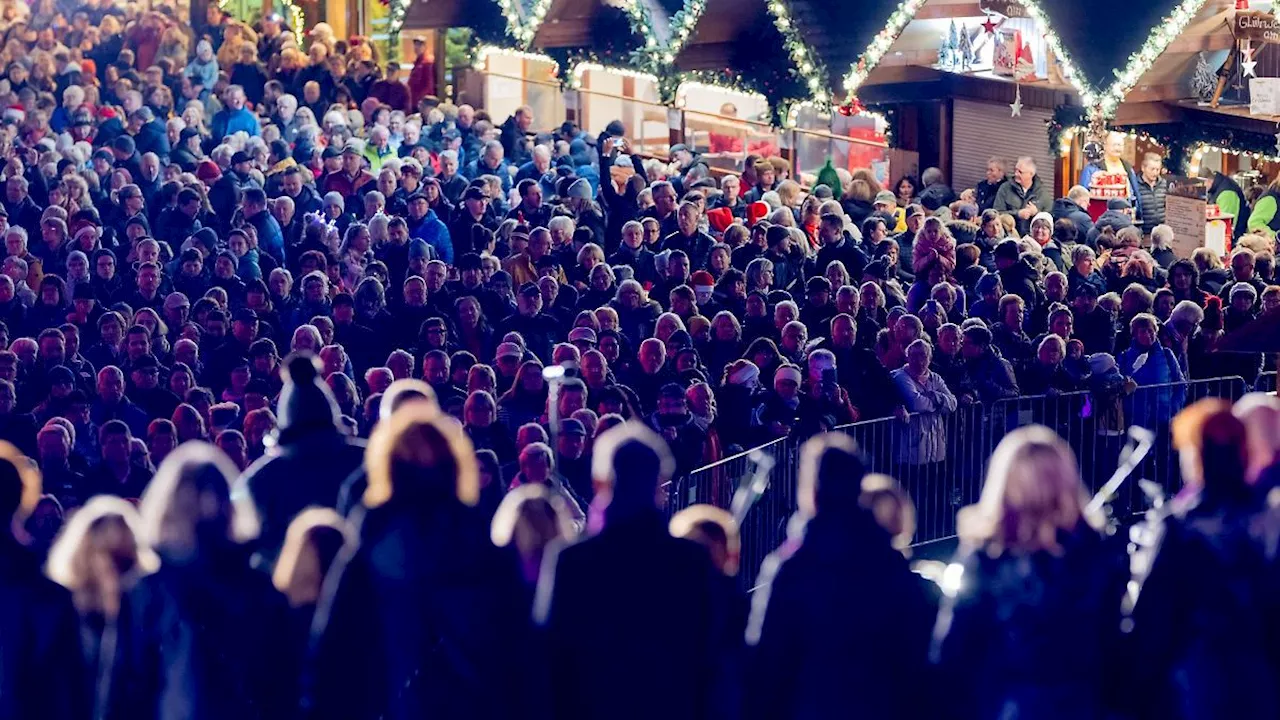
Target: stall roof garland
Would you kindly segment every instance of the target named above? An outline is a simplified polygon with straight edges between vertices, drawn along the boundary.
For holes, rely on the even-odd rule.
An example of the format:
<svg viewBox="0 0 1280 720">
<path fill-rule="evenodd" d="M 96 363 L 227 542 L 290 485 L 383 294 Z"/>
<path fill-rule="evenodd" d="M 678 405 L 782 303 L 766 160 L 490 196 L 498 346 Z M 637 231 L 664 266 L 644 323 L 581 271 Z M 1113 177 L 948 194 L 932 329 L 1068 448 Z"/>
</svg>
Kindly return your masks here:
<svg viewBox="0 0 1280 720">
<path fill-rule="evenodd" d="M 844 79 L 845 89 L 850 99 L 856 96 L 857 91 L 877 66 L 912 20 L 928 0 L 903 0 Z M 1063 74 L 1079 94 L 1085 106 L 1094 105 L 1096 93 L 1088 87 L 1080 76 L 1056 33 L 1051 28 L 1047 17 L 1036 0 L 1017 0 L 1042 31 L 1046 41 L 1061 65 Z"/>
<path fill-rule="evenodd" d="M 1085 100 L 1085 106 L 1096 106 L 1096 116 L 1104 119 L 1113 117 L 1124 98 L 1163 53 L 1171 42 L 1181 35 L 1186 27 L 1205 5 L 1206 0 L 1183 0 L 1163 21 L 1159 27 L 1152 30 L 1141 49 L 1131 55 L 1125 69 L 1114 71 L 1117 80 L 1102 93 L 1096 103 Z M 1274 149 L 1275 141 L 1273 136 L 1269 143 Z"/>
</svg>

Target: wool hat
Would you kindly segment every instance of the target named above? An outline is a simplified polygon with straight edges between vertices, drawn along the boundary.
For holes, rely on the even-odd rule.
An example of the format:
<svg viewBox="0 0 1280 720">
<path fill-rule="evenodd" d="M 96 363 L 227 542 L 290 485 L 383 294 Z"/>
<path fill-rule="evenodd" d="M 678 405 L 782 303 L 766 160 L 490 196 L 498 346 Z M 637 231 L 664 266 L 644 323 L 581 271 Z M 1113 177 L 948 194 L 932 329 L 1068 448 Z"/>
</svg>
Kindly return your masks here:
<svg viewBox="0 0 1280 720">
<path fill-rule="evenodd" d="M 510 342 L 503 342 L 498 345 L 495 355 L 495 359 L 500 359 L 506 357 L 512 357 L 519 358 L 523 357 L 523 351 L 516 343 Z"/>
<path fill-rule="evenodd" d="M 317 357 L 309 353 L 300 352 L 292 354 L 284 360 L 282 376 L 284 384 L 278 400 L 277 411 L 280 445 L 286 445 L 312 433 L 336 431 L 340 428 L 340 411 L 331 391 L 320 379 L 321 366 Z"/>
<path fill-rule="evenodd" d="M 578 198 L 590 200 L 593 195 L 590 183 L 585 178 L 579 178 L 571 183 L 566 193 L 566 198 Z"/>
<path fill-rule="evenodd" d="M 409 259 L 420 258 L 430 258 L 429 244 L 420 239 L 414 239 L 409 242 L 408 255 Z"/>
<path fill-rule="evenodd" d="M 753 362 L 744 360 L 734 370 L 730 371 L 728 378 L 728 383 L 736 385 L 750 385 L 760 377 L 760 370 Z"/>
<path fill-rule="evenodd" d="M 770 211 L 769 206 L 762 201 L 757 201 L 748 205 L 747 210 L 747 225 L 753 226 L 766 217 Z"/>
<path fill-rule="evenodd" d="M 184 307 L 190 307 L 189 299 L 182 292 L 171 292 L 165 299 L 163 304 L 164 310 L 172 310 Z"/>
<path fill-rule="evenodd" d="M 783 365 L 776 370 L 774 376 L 774 381 L 775 385 L 782 380 L 791 380 L 798 384 L 802 383 L 802 374 L 798 367 L 791 365 Z"/>
<path fill-rule="evenodd" d="M 345 200 L 340 192 L 332 191 L 323 195 L 323 204 L 326 206 L 332 205 L 338 207 L 340 210 L 345 211 Z"/>
<path fill-rule="evenodd" d="M 595 331 L 589 327 L 577 327 L 570 331 L 568 335 L 568 341 L 571 343 L 581 341 L 587 342 L 593 345 L 597 344 L 597 336 Z"/>
<path fill-rule="evenodd" d="M 206 184 L 211 184 L 221 178 L 222 173 L 220 168 L 214 161 L 206 159 L 202 161 L 197 165 L 196 174 L 197 179 Z"/>
<path fill-rule="evenodd" d="M 896 197 L 893 192 L 887 190 L 883 190 L 876 194 L 873 203 L 875 205 L 881 205 L 896 206 Z"/>
<path fill-rule="evenodd" d="M 1116 362 L 1113 356 L 1107 353 L 1095 353 L 1088 356 L 1087 361 L 1091 371 L 1096 374 L 1101 374 L 1109 372 L 1116 367 Z"/>
</svg>

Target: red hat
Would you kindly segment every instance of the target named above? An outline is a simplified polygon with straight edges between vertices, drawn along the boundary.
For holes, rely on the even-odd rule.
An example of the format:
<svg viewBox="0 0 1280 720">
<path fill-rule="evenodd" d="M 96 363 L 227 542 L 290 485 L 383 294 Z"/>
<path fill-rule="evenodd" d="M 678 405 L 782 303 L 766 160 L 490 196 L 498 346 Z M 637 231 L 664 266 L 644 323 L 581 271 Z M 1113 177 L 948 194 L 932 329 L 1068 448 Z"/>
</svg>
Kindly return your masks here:
<svg viewBox="0 0 1280 720">
<path fill-rule="evenodd" d="M 700 270 L 693 273 L 690 278 L 690 282 L 693 287 L 713 287 L 715 283 L 713 276 L 707 271 Z M 726 210 L 728 208 L 720 208 Z"/>
<path fill-rule="evenodd" d="M 112 119 L 116 116 L 114 109 L 105 105 L 103 105 L 98 108 L 98 117 L 103 120 Z"/>
<path fill-rule="evenodd" d="M 221 177 L 222 173 L 219 167 L 214 161 L 205 159 L 198 164 L 196 174 L 197 179 L 207 184 L 217 181 Z"/>
<path fill-rule="evenodd" d="M 717 232 L 723 234 L 733 222 L 733 215 L 731 209 L 724 207 L 710 209 L 706 213 L 710 224 Z"/>
<path fill-rule="evenodd" d="M 747 220 L 749 226 L 753 226 L 768 215 L 770 208 L 768 204 L 762 201 L 757 201 L 748 205 L 747 210 Z"/>
</svg>

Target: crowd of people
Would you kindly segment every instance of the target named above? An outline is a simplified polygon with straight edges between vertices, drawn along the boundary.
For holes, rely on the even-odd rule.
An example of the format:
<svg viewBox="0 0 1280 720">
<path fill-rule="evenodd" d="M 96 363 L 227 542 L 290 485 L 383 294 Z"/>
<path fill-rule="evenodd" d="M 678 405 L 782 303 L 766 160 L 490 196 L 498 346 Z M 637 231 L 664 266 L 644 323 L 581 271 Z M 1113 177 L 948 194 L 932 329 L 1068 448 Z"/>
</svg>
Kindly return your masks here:
<svg viewBox="0 0 1280 720">
<path fill-rule="evenodd" d="M 884 189 L 871 170 L 800 176 L 782 156 L 746 155 L 738 173 L 714 174 L 692 146 L 674 145 L 667 160 L 641 157 L 619 121 L 592 135 L 567 122 L 545 133 L 527 106 L 502 119 L 436 97 L 434 58 L 420 39 L 405 79 L 368 38 L 337 39 L 323 22 L 301 36 L 272 14 L 249 26 L 212 5 L 192 24 L 165 7 L 92 0 L 77 5 L 4 3 L 1 102 L 0 440 L 11 443 L 0 469 L 5 515 L 18 518 L 0 556 L 13 613 L 0 613 L 0 717 L 80 717 L 92 704 L 96 717 L 287 717 L 296 710 L 323 717 L 509 716 L 513 702 L 551 690 L 555 716 L 597 716 L 627 696 L 637 717 L 686 700 L 689 717 L 742 712 L 767 717 L 823 717 L 825 695 L 804 690 L 851 676 L 883 678 L 866 712 L 884 717 L 894 661 L 929 669 L 910 632 L 921 627 L 902 558 L 858 503 L 897 492 L 842 483 L 829 500 L 843 520 L 827 526 L 813 504 L 834 475 L 811 468 L 805 548 L 831 542 L 831 556 L 795 550 L 756 604 L 794 608 L 750 625 L 770 672 L 832 616 L 811 603 L 838 598 L 903 619 L 871 631 L 852 614 L 818 663 L 768 702 L 742 702 L 738 680 L 754 671 L 726 640 L 747 628 L 747 609 L 692 545 L 672 540 L 653 503 L 658 484 L 772 439 L 820 437 L 821 457 L 858 458 L 830 429 L 873 418 L 900 423 L 914 458 L 936 462 L 946 442 L 937 423 L 961 406 L 1081 391 L 1115 398 L 1139 386 L 1231 375 L 1253 382 L 1270 361 L 1260 353 L 1216 353 L 1221 337 L 1280 306 L 1271 227 L 1246 223 L 1227 262 L 1206 248 L 1180 259 L 1170 248 L 1159 163 L 1144 162 L 1131 200 L 1115 199 L 1095 222 L 1085 185 L 1056 200 L 1030 158 L 991 161 L 985 181 L 956 193 L 936 167 Z M 1068 461 L 1053 440 L 1030 435 L 1032 462 L 1061 459 L 1054 509 L 1028 527 L 992 529 L 980 572 L 1005 573 L 1000 546 L 1045 557 L 1044 573 L 1069 572 L 1080 553 L 1053 534 L 1085 532 Z M 786 570 L 825 583 L 827 563 L 853 562 L 862 541 L 879 549 L 870 566 L 892 579 L 883 596 L 789 594 Z M 732 567 L 732 522 L 701 507 L 671 527 L 710 546 L 721 570 Z M 900 654 L 829 664 L 845 641 Z M 1103 701 L 1067 682 L 1053 690 L 1077 705 Z M 548 542 L 590 535 L 547 565 Z M 553 662 L 511 666 L 536 641 Z M 689 582 L 635 586 L 648 568 Z M 583 650 L 582 642 L 634 666 L 627 673 Z M 38 576 L 46 559 L 49 577 L 72 590 L 73 605 Z M 84 676 L 62 667 L 74 645 Z M 1180 407 L 1170 402 L 1153 420 L 1163 426 Z"/>
</svg>

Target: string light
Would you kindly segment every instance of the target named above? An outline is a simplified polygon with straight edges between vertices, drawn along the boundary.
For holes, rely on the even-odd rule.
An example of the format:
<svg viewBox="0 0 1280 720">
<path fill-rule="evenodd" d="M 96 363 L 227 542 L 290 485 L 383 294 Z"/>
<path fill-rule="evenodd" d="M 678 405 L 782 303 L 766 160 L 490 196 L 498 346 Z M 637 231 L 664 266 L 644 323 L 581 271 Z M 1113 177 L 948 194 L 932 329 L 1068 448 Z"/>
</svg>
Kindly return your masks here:
<svg viewBox="0 0 1280 720">
<path fill-rule="evenodd" d="M 486 70 L 489 57 L 496 55 L 505 57 L 549 63 L 554 66 L 553 73 L 558 71 L 559 64 L 555 59 L 544 55 L 490 45 L 479 47 L 472 62 L 472 68 L 479 70 Z"/>
<path fill-rule="evenodd" d="M 706 0 L 690 0 L 671 18 L 672 38 L 667 47 L 667 51 L 674 55 L 679 53 L 693 36 L 697 24 L 701 19 L 707 4 Z M 646 46 L 651 47 L 657 46 L 657 40 L 650 34 L 646 39 Z"/>
<path fill-rule="evenodd" d="M 522 48 L 526 48 L 530 45 L 550 6 L 552 0 L 536 0 L 530 9 L 527 19 L 522 10 L 522 0 L 498 0 L 501 9 L 506 21 L 508 34 L 517 41 Z"/>
<path fill-rule="evenodd" d="M 1210 152 L 1241 157 L 1246 157 L 1252 160 L 1271 163 L 1280 163 L 1280 156 L 1271 155 L 1252 151 L 1239 150 L 1206 143 L 1197 144 L 1191 155 L 1189 171 L 1191 175 L 1199 175 L 1201 163 L 1204 155 Z"/>
<path fill-rule="evenodd" d="M 810 93 L 809 101 L 821 106 L 830 106 L 830 97 L 824 86 L 824 79 L 827 75 L 825 67 L 816 54 L 811 51 L 801 39 L 797 25 L 792 19 L 787 6 L 784 0 L 771 0 L 766 4 L 774 20 L 775 26 L 783 37 L 784 47 L 791 59 L 795 69 Z"/>
<path fill-rule="evenodd" d="M 300 49 L 304 43 L 305 14 L 302 8 L 298 5 L 290 0 L 283 0 L 284 9 L 288 18 L 289 25 L 295 37 L 296 43 Z"/>
<path fill-rule="evenodd" d="M 650 73 L 606 66 L 596 62 L 585 61 L 575 64 L 569 76 L 569 87 L 574 88 L 580 87 L 583 75 L 587 72 L 607 72 L 613 75 L 635 79 L 645 80 L 655 83 L 659 82 L 658 77 Z"/>
<path fill-rule="evenodd" d="M 1077 134 L 1089 130 L 1084 127 L 1067 127 L 1062 130 L 1059 140 L 1059 150 L 1060 156 L 1064 156 L 1070 152 L 1072 143 Z M 1131 139 L 1145 141 L 1163 149 L 1167 150 L 1161 140 L 1145 132 L 1133 130 L 1122 130 L 1108 129 L 1107 133 L 1120 133 Z"/>
<path fill-rule="evenodd" d="M 1124 70 L 1115 70 L 1116 81 L 1103 92 L 1096 103 L 1085 100 L 1084 105 L 1099 118 L 1113 117 L 1123 99 L 1141 79 L 1172 41 L 1181 35 L 1187 26 L 1206 4 L 1206 0 L 1183 0 L 1163 22 L 1159 28 L 1152 32 L 1139 50 L 1131 55 Z"/>
<path fill-rule="evenodd" d="M 875 37 L 844 79 L 844 86 L 851 99 L 866 80 L 924 4 L 926 0 L 903 0 L 884 27 Z M 1096 101 L 1096 93 L 1086 85 L 1080 77 L 1057 35 L 1051 28 L 1048 18 L 1035 0 L 1017 0 L 1033 21 L 1057 59 L 1063 74 L 1077 92 L 1085 106 L 1093 106 Z M 1185 0 L 1189 2 L 1204 2 L 1204 0 Z"/>
</svg>

